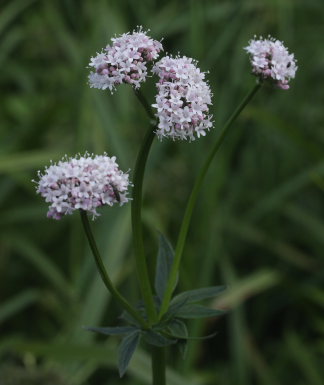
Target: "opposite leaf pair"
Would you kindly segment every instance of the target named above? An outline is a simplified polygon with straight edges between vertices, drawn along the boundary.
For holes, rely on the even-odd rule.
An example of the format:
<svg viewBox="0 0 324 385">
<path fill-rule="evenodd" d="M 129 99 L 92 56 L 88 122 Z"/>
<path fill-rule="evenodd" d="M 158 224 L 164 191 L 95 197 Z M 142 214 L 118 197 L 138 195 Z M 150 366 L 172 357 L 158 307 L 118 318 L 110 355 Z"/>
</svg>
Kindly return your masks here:
<svg viewBox="0 0 324 385">
<path fill-rule="evenodd" d="M 119 347 L 118 362 L 119 373 L 122 376 L 125 372 L 132 356 L 141 339 L 148 344 L 159 347 L 163 347 L 176 344 L 184 356 L 186 349 L 186 341 L 192 339 L 202 339 L 214 337 L 215 333 L 206 337 L 189 337 L 187 328 L 184 319 L 192 319 L 214 317 L 222 315 L 227 312 L 219 309 L 212 309 L 196 303 L 214 297 L 225 291 L 226 286 L 212 286 L 183 292 L 173 297 L 167 312 L 159 319 L 161 320 L 148 329 L 143 329 L 141 326 L 131 315 L 124 311 L 121 317 L 127 324 L 126 326 L 108 327 L 89 327 L 85 329 L 107 335 L 120 335 L 124 336 Z M 171 245 L 161 233 L 157 262 L 155 285 L 157 296 L 155 299 L 156 310 L 159 311 L 169 276 L 170 268 L 173 261 L 173 251 Z M 144 319 L 148 318 L 142 302 L 137 305 L 137 310 L 140 312 Z"/>
<path fill-rule="evenodd" d="M 118 367 L 120 376 L 123 376 L 134 353 L 140 341 L 142 340 L 150 345 L 161 347 L 177 344 L 183 356 L 186 350 L 186 341 L 194 339 L 205 339 L 214 337 L 216 333 L 203 337 L 189 337 L 187 328 L 182 319 L 191 319 L 215 317 L 225 314 L 226 310 L 212 309 L 201 305 L 197 305 L 196 302 L 216 296 L 225 290 L 225 286 L 216 286 L 214 287 L 208 287 L 184 292 L 174 297 L 168 311 L 158 324 L 147 330 L 143 330 L 133 318 L 124 312 L 122 318 L 130 323 L 126 326 L 106 327 L 87 327 L 86 330 L 92 331 L 111 336 L 124 336 L 119 346 L 118 353 Z"/>
</svg>

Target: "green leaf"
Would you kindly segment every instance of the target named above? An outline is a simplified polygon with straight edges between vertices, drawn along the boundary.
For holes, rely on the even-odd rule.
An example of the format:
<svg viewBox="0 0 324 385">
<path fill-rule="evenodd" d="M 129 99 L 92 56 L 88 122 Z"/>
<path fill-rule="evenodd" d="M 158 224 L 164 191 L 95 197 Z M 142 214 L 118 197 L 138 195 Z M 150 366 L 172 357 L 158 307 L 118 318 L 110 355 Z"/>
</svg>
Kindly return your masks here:
<svg viewBox="0 0 324 385">
<path fill-rule="evenodd" d="M 201 305 L 192 305 L 191 304 L 183 306 L 177 311 L 176 316 L 180 318 L 191 319 L 203 318 L 214 317 L 223 315 L 227 312 L 226 311 L 217 309 L 211 309 Z"/>
<path fill-rule="evenodd" d="M 149 331 L 145 331 L 143 334 L 145 340 L 148 344 L 160 347 L 163 347 L 168 346 L 172 344 L 174 344 L 178 341 L 176 339 L 168 338 L 164 336 L 160 333 L 152 330 L 147 330 Z"/>
<path fill-rule="evenodd" d="M 35 151 L 21 152 L 0 157 L 0 172 L 5 173 L 10 173 L 39 167 L 43 167 L 46 163 L 47 164 L 49 159 L 56 160 L 60 157 L 62 153 L 62 149 L 55 150 L 47 150 Z"/>
<path fill-rule="evenodd" d="M 223 292 L 226 288 L 226 286 L 210 286 L 212 287 L 208 287 L 187 291 L 181 293 L 174 297 L 170 303 L 171 305 L 186 300 L 187 303 L 197 302 L 205 299 L 212 298 L 218 295 Z"/>
<path fill-rule="evenodd" d="M 188 336 L 188 330 L 186 324 L 181 320 L 177 319 L 173 319 L 168 325 L 168 330 L 169 330 L 171 335 L 177 336 L 177 338 L 181 338 L 186 339 Z"/>
<path fill-rule="evenodd" d="M 172 319 L 180 310 L 182 308 L 187 305 L 187 300 L 188 299 L 184 298 L 182 299 L 170 306 L 168 310 L 162 318 L 162 321 L 166 321 Z"/>
<path fill-rule="evenodd" d="M 159 299 L 162 301 L 163 299 L 164 293 L 166 289 L 168 280 L 172 265 L 174 257 L 174 251 L 172 247 L 166 238 L 161 234 L 159 234 L 159 247 L 156 266 L 155 283 L 155 289 Z"/>
<path fill-rule="evenodd" d="M 124 375 L 126 371 L 130 361 L 135 351 L 140 339 L 140 331 L 137 330 L 123 338 L 118 350 L 118 367 L 120 378 Z"/>
<path fill-rule="evenodd" d="M 179 341 L 183 341 L 196 340 L 205 340 L 210 339 L 214 337 L 219 333 L 217 332 L 215 332 L 208 335 L 200 337 L 189 337 L 189 336 L 185 338 L 181 338 L 180 336 L 172 335 L 173 336 L 171 337 L 178 338 Z"/>
<path fill-rule="evenodd" d="M 68 282 L 62 273 L 52 260 L 27 238 L 15 233 L 11 233 L 6 236 L 6 241 L 10 241 L 10 246 L 22 257 L 43 275 L 45 279 L 49 282 L 59 290 L 65 298 L 71 293 L 71 288 Z"/>
<path fill-rule="evenodd" d="M 168 326 L 168 330 L 170 331 L 170 336 L 171 336 L 178 339 L 179 340 L 202 340 L 209 339 L 213 337 L 218 333 L 216 332 L 215 332 L 209 335 L 200 337 L 189 337 L 187 328 L 184 322 L 178 319 L 173 319 Z M 207 310 L 211 310 L 213 309 L 209 309 Z"/>
<path fill-rule="evenodd" d="M 14 316 L 21 311 L 22 311 L 27 307 L 31 305 L 40 300 L 41 296 L 41 292 L 31 289 L 26 289 L 21 293 L 17 294 L 17 295 L 12 297 L 7 301 L 1 304 L 0 309 L 0 323 L 1 323 Z"/>
<path fill-rule="evenodd" d="M 128 334 L 138 330 L 138 328 L 130 326 L 126 326 L 124 327 L 86 327 L 83 329 L 90 331 L 96 332 L 107 335 L 119 335 Z"/>
<path fill-rule="evenodd" d="M 185 359 L 187 352 L 188 345 L 187 341 L 188 335 L 188 330 L 186 324 L 181 320 L 177 319 L 173 319 L 168 325 L 168 329 L 171 335 L 174 337 L 178 339 L 177 346 L 178 349 L 183 359 Z"/>
</svg>

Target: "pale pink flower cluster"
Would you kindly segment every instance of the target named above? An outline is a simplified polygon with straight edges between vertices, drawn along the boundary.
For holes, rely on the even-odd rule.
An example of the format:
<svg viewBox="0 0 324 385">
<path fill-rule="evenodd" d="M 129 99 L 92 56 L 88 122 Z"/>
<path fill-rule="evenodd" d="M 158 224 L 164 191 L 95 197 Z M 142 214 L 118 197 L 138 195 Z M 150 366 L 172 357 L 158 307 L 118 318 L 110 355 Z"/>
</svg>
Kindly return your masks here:
<svg viewBox="0 0 324 385">
<path fill-rule="evenodd" d="M 157 109 L 158 124 L 158 128 L 156 132 L 159 138 L 168 137 L 181 140 L 186 139 L 193 141 L 196 137 L 205 136 L 207 131 L 212 127 L 211 117 L 208 106 L 211 104 L 211 91 L 209 86 L 205 79 L 205 75 L 197 66 L 197 62 L 191 58 L 185 57 L 176 57 L 166 56 L 154 65 L 153 72 L 159 76 L 161 80 L 157 83 L 158 91 L 156 98 L 156 103 L 151 106 Z"/>
<path fill-rule="evenodd" d="M 266 79 L 272 79 L 279 88 L 284 89 L 289 89 L 289 84 L 290 79 L 294 78 L 297 68 L 296 61 L 293 54 L 289 54 L 287 49 L 282 42 L 269 36 L 267 39 L 261 37 L 257 39 L 250 40 L 249 45 L 244 48 L 250 55 L 253 72 L 263 80 Z"/>
<path fill-rule="evenodd" d="M 111 206 L 116 203 L 122 204 L 128 201 L 127 194 L 127 189 L 130 183 L 128 174 L 120 171 L 115 157 L 108 157 L 106 153 L 102 155 L 93 156 L 87 153 L 83 156 L 79 155 L 73 159 L 66 156 L 60 161 L 57 164 L 53 163 L 46 169 L 44 174 L 38 171 L 39 181 L 33 181 L 37 183 L 37 192 L 50 204 L 47 216 L 56 219 L 61 219 L 64 215 L 73 213 L 73 211 L 80 209 L 90 212 L 94 217 L 99 215 L 96 210 L 100 206 L 107 205 Z"/>
<path fill-rule="evenodd" d="M 137 31 L 133 31 L 133 33 L 126 33 L 118 37 L 112 39 L 112 44 L 107 46 L 102 52 L 91 58 L 90 67 L 94 68 L 94 72 L 90 72 L 89 79 L 90 88 L 108 89 L 113 93 L 117 85 L 124 83 L 130 84 L 135 88 L 139 88 L 141 83 L 146 80 L 147 72 L 147 63 L 153 61 L 158 58 L 160 52 L 163 48 L 161 43 L 147 36 L 146 31 L 145 33 L 140 26 Z"/>
</svg>

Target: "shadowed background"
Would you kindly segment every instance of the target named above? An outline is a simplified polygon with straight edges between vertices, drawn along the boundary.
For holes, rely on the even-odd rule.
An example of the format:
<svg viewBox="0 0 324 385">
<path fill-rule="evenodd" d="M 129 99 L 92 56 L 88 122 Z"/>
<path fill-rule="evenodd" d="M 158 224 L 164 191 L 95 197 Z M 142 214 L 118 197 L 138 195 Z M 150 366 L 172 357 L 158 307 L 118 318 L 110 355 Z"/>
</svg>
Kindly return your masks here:
<svg viewBox="0 0 324 385">
<path fill-rule="evenodd" d="M 122 170 L 132 169 L 148 120 L 129 86 L 121 86 L 113 96 L 107 91 L 90 89 L 87 84 L 89 58 L 104 47 L 113 35 L 123 33 L 141 25 L 156 39 L 162 39 L 167 52 L 195 57 L 203 71 L 210 71 L 207 77 L 213 90 L 214 127 L 206 137 L 192 143 L 156 141 L 150 154 L 145 183 L 144 219 L 147 254 L 152 270 L 157 249 L 157 230 L 162 232 L 175 244 L 186 201 L 195 178 L 222 125 L 237 104 L 254 84 L 247 55 L 242 49 L 255 34 L 272 35 L 283 41 L 298 60 L 299 69 L 289 91 L 262 89 L 236 122 L 210 169 L 195 211 L 182 265 L 179 290 L 211 285 L 228 284 L 231 288 L 218 302 L 233 309 L 225 318 L 190 323 L 190 333 L 195 336 L 219 331 L 213 340 L 190 343 L 186 361 L 182 360 L 176 350 L 170 362 L 170 385 L 287 385 L 321 385 L 324 381 L 324 205 L 323 200 L 324 178 L 324 87 L 324 6 L 321 0 L 173 1 L 75 1 L 10 0 L 1 2 L 0 23 L 0 134 L 0 204 L 1 208 L 0 225 L 0 385 L 65 385 L 150 384 L 150 362 L 144 345 L 136 355 L 125 378 L 120 381 L 115 368 L 117 340 L 103 338 L 83 330 L 82 326 L 107 326 L 116 324 L 120 309 L 111 301 L 97 273 L 77 214 L 57 222 L 46 218 L 47 205 L 36 193 L 31 179 L 52 160 L 86 151 L 116 155 Z M 102 209 L 94 229 L 108 269 L 114 281 L 133 303 L 139 298 L 131 246 L 130 209 L 128 205 L 121 208 Z M 149 79 L 142 89 L 152 103 L 155 92 L 154 79 Z"/>
</svg>

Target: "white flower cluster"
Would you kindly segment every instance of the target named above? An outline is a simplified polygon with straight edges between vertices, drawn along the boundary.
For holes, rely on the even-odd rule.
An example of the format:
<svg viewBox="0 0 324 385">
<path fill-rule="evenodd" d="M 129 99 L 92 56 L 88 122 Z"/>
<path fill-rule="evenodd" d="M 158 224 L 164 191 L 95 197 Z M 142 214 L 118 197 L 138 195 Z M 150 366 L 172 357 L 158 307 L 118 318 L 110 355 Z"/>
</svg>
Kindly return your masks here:
<svg viewBox="0 0 324 385">
<path fill-rule="evenodd" d="M 100 206 L 107 205 L 111 206 L 116 203 L 122 204 L 128 201 L 127 194 L 127 189 L 129 185 L 129 177 L 127 173 L 123 173 L 116 162 L 116 157 L 108 157 L 107 154 L 95 156 L 85 153 L 84 157 L 80 155 L 74 158 L 69 158 L 66 156 L 56 164 L 52 163 L 49 167 L 45 169 L 45 173 L 38 172 L 39 181 L 33 181 L 37 183 L 37 192 L 50 204 L 47 216 L 56 219 L 61 219 L 63 215 L 70 214 L 74 211 L 80 209 L 88 211 L 93 214 L 93 218 L 99 215 L 96 210 Z"/>
<path fill-rule="evenodd" d="M 174 57 L 166 56 L 154 65 L 153 72 L 159 76 L 161 80 L 157 83 L 158 93 L 156 97 L 156 103 L 151 105 L 158 110 L 156 115 L 159 119 L 158 128 L 156 132 L 159 138 L 170 137 L 173 139 L 188 140 L 193 141 L 197 137 L 206 136 L 206 130 L 208 130 L 213 126 L 211 120 L 212 116 L 208 114 L 209 110 L 207 106 L 211 104 L 211 91 L 209 86 L 205 80 L 205 75 L 197 66 L 197 62 L 190 58 L 186 57 Z"/>
<path fill-rule="evenodd" d="M 163 48 L 161 43 L 147 36 L 140 26 L 137 31 L 133 31 L 132 34 L 126 33 L 118 37 L 112 39 L 112 44 L 107 46 L 102 52 L 91 58 L 89 65 L 96 71 L 90 73 L 89 78 L 90 87 L 104 90 L 109 89 L 112 93 L 118 85 L 124 83 L 130 84 L 136 88 L 140 87 L 141 82 L 145 81 L 147 74 L 147 63 L 152 61 L 158 58 L 160 52 Z"/>
<path fill-rule="evenodd" d="M 284 89 L 289 89 L 288 81 L 294 77 L 297 69 L 296 61 L 293 54 L 289 54 L 287 49 L 282 42 L 269 36 L 267 39 L 261 37 L 250 41 L 248 46 L 244 48 L 250 55 L 253 72 L 262 79 L 272 79 L 279 88 Z"/>
</svg>

